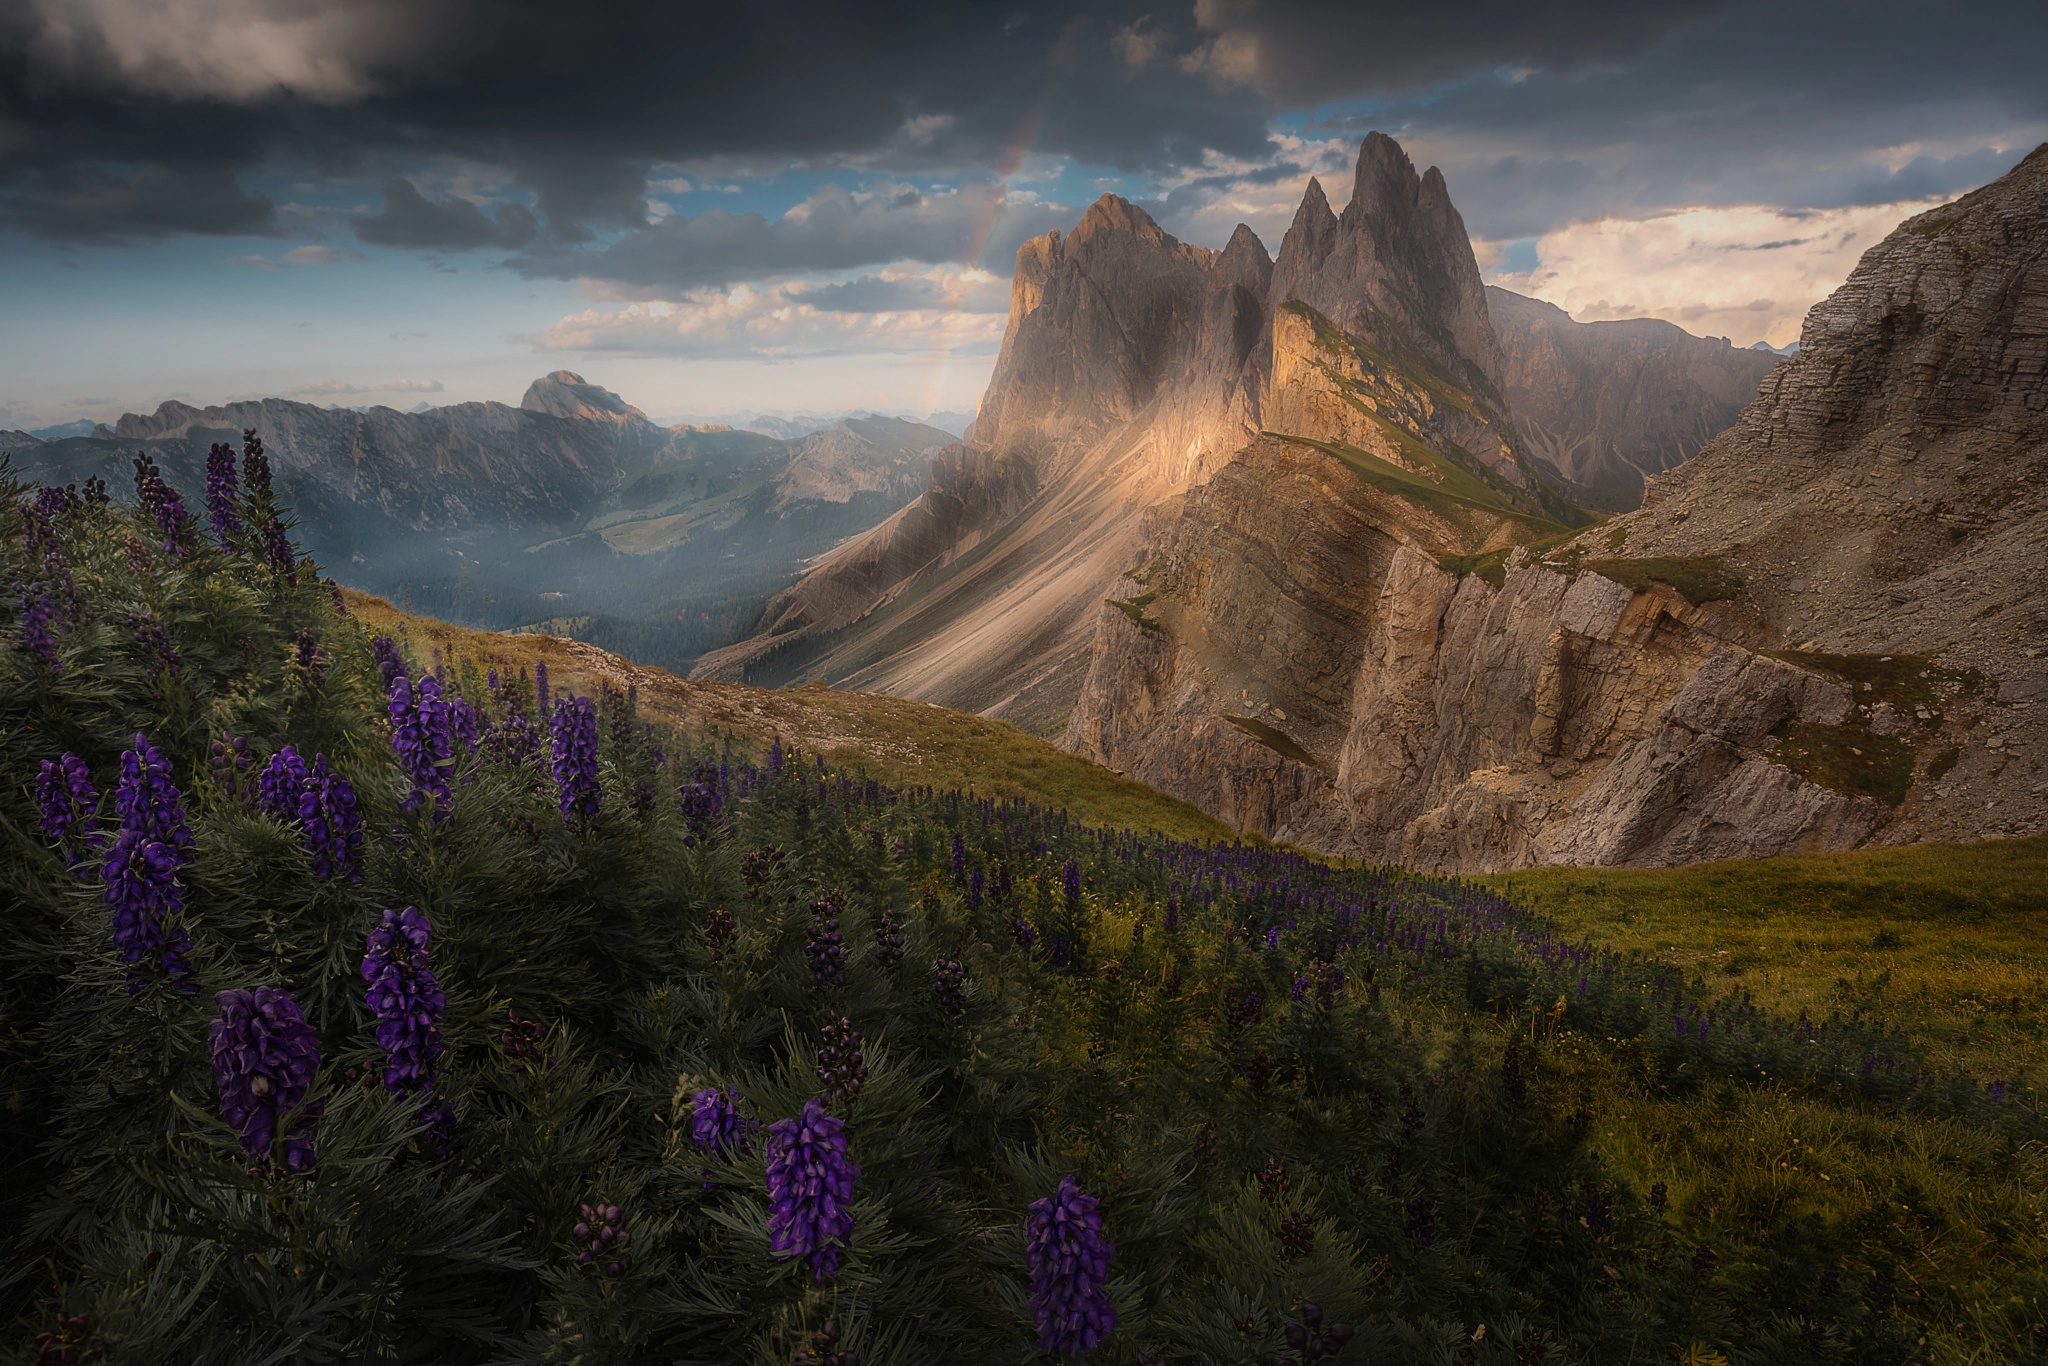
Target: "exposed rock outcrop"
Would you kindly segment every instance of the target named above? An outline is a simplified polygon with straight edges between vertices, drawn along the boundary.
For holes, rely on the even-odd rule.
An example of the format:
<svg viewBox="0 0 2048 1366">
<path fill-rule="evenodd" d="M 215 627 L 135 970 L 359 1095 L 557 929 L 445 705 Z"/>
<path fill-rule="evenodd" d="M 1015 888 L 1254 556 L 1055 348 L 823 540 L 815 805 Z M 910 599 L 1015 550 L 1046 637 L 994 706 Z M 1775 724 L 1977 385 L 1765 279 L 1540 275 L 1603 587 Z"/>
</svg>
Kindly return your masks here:
<svg viewBox="0 0 2048 1366">
<path fill-rule="evenodd" d="M 1637 506 L 1645 477 L 1674 469 L 1733 423 L 1781 358 L 1774 352 L 1736 349 L 1724 339 L 1698 338 L 1667 322 L 1647 318 L 1580 324 L 1556 306 L 1489 285 L 1485 293 L 1490 317 L 1504 354 L 1504 390 L 1527 450 L 1570 483 L 1579 498 L 1612 511 Z"/>
<path fill-rule="evenodd" d="M 2048 722 L 2048 595 L 2048 162 L 2045 148 L 1996 184 L 1900 226 L 1808 320 L 1799 353 L 1772 371 L 1736 426 L 1675 472 L 1650 481 L 1644 508 L 1537 555 L 1522 547 L 1487 554 L 1443 519 L 1390 516 L 1333 479 L 1324 499 L 1296 490 L 1256 445 L 1185 501 L 1132 590 L 1147 594 L 1099 612 L 1097 646 L 1065 743 L 1250 829 L 1326 851 L 1447 869 L 1501 869 L 1540 863 L 1659 865 L 1921 838 L 1966 838 L 2041 828 Z M 1226 492 L 1240 483 L 1271 491 L 1277 514 L 1253 517 Z"/>
<path fill-rule="evenodd" d="M 1289 447 L 1300 462 L 1349 461 L 1413 482 L 1462 509 L 1454 545 L 1478 550 L 1472 522 L 1515 513 L 1526 538 L 1577 514 L 1523 453 L 1497 382 L 1503 363 L 1468 240 L 1438 172 L 1418 173 L 1395 142 L 1375 134 L 1362 146 L 1352 202 L 1336 216 L 1313 181 L 1276 259 L 1242 226 L 1221 252 L 1181 244 L 1130 203 L 1105 195 L 1069 236 L 1051 232 L 1020 248 L 1004 345 L 967 444 L 991 457 L 975 467 L 1013 491 L 1025 466 L 1034 497 L 995 523 L 961 522 L 961 544 L 936 544 L 931 535 L 958 520 L 953 507 L 1002 508 L 1006 498 L 936 483 L 923 505 L 834 554 L 767 611 L 757 638 L 702 662 L 701 675 L 776 683 L 814 676 L 997 714 L 1049 731 L 1064 723 L 1082 679 L 1097 608 L 1172 503 L 1268 430 L 1324 443 Z M 893 583 L 876 577 L 882 567 L 904 571 Z"/>
<path fill-rule="evenodd" d="M 646 421 L 645 415 L 618 395 L 598 385 L 589 384 L 582 376 L 566 370 L 558 370 L 532 382 L 518 405 L 524 410 L 545 413 L 552 416 L 597 421 Z"/>
</svg>

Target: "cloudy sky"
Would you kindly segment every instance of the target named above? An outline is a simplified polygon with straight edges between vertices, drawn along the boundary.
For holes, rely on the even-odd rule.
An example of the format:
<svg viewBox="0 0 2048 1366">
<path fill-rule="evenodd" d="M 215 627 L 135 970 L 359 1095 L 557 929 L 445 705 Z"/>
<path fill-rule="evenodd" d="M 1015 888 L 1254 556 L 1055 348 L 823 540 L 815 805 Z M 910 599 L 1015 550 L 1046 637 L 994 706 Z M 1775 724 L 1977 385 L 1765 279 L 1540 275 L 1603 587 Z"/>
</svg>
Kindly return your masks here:
<svg viewBox="0 0 2048 1366">
<path fill-rule="evenodd" d="M 663 418 L 747 410 L 972 409 L 993 362 L 1015 247 L 1110 190 L 1141 203 L 1183 239 L 1219 246 L 1242 220 L 1275 248 L 1310 174 L 1341 208 L 1358 140 L 1377 127 L 1444 170 L 1490 279 L 1556 302 L 1584 321 L 1649 314 L 1740 343 L 1794 341 L 1802 314 L 1902 217 L 1997 176 L 2048 135 L 2048 4 L 1834 0 L 1435 0 L 1175 0 L 1019 5 L 500 0 L 0 0 L 0 429 L 272 393 L 343 404 L 516 400 L 534 374 L 575 368 Z"/>
</svg>

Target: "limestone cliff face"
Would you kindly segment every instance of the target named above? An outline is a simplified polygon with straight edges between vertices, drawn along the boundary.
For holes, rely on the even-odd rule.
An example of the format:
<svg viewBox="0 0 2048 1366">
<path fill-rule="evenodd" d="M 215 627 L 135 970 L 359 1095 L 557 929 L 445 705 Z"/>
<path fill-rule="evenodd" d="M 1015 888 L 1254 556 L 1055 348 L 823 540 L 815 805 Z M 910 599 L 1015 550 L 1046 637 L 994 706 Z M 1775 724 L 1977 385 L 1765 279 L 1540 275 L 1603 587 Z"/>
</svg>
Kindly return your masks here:
<svg viewBox="0 0 2048 1366">
<path fill-rule="evenodd" d="M 1437 172 L 1419 175 L 1395 143 L 1376 134 L 1362 147 L 1353 200 L 1340 219 L 1313 181 L 1277 259 L 1243 226 L 1221 252 L 1180 244 L 1136 207 L 1109 195 L 1090 208 L 1071 235 L 1047 234 L 1020 249 L 1004 346 L 966 446 L 988 457 L 974 466 L 1013 491 L 1028 468 L 1032 500 L 993 523 L 962 524 L 962 543 L 936 544 L 950 500 L 1007 509 L 1008 498 L 934 487 L 924 505 L 837 552 L 770 608 L 756 637 L 699 665 L 705 675 L 774 683 L 808 676 L 995 713 L 1047 731 L 1064 723 L 1085 671 L 1097 608 L 1176 500 L 1267 430 L 1324 443 L 1289 447 L 1296 461 L 1361 460 L 1385 475 L 1406 476 L 1458 503 L 1522 514 L 1528 529 L 1568 510 L 1522 453 L 1496 382 L 1502 363 L 1468 240 Z M 792 607 L 830 601 L 834 611 Z"/>
<path fill-rule="evenodd" d="M 1486 291 L 1489 315 L 1504 352 L 1504 390 L 1527 451 L 1576 486 L 1582 496 L 1614 511 L 1639 504 L 1644 478 L 1676 468 L 1733 423 L 1781 358 L 1772 353 L 1738 349 L 1723 340 L 1695 337 L 1669 323 L 1649 318 L 1582 324 L 1551 304 L 1489 286 Z"/>
<path fill-rule="evenodd" d="M 1993 186 L 1900 226 L 1808 320 L 1800 354 L 1772 372 L 1738 424 L 1674 473 L 1650 481 L 1645 507 L 1538 556 L 1523 547 L 1475 554 L 1476 506 L 1421 499 L 1415 516 L 1390 516 L 1332 475 L 1322 498 L 1256 446 L 1186 500 L 1122 603 L 1100 611 L 1096 650 L 1065 743 L 1255 831 L 1332 852 L 1465 871 L 1558 862 L 1650 866 L 1921 838 L 1964 838 L 2041 829 L 2044 810 L 2048 517 L 2048 148 Z M 1272 489 L 1273 515 L 1255 515 L 1237 488 Z M 1413 490 L 1355 461 L 1410 502 Z M 1419 515 L 1459 506 L 1466 524 Z"/>
<path fill-rule="evenodd" d="M 770 606 L 755 637 L 699 661 L 696 675 L 773 683 L 820 675 L 843 685 L 918 697 L 1000 715 L 1043 730 L 1065 716 L 1084 671 L 1096 607 L 1141 545 L 1145 514 L 1228 459 L 1256 431 L 1256 362 L 1267 324 L 1262 295 L 1273 264 L 1255 235 L 1244 229 L 1220 252 L 1180 244 L 1132 204 L 1105 195 L 1070 235 L 1046 234 L 1020 248 L 1006 339 L 987 395 L 961 449 L 934 463 L 932 486 L 897 517 L 836 551 Z"/>
</svg>

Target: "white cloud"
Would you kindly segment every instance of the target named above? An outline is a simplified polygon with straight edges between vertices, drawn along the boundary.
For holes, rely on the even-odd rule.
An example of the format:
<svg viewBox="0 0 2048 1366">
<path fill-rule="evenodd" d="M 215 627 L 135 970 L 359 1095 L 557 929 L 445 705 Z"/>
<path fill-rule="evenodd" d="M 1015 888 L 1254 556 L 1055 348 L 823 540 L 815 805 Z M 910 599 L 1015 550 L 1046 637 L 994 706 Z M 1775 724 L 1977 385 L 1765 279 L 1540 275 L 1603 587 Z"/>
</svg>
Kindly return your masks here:
<svg viewBox="0 0 2048 1366">
<path fill-rule="evenodd" d="M 985 271 L 898 266 L 851 282 L 832 284 L 809 281 L 739 285 L 728 290 L 695 292 L 676 300 L 642 300 L 615 307 L 591 308 L 563 317 L 547 329 L 524 338 L 541 351 L 579 351 L 710 358 L 788 359 L 796 357 L 872 353 L 991 356 L 999 344 L 1006 315 L 989 309 L 988 295 L 1000 284 Z M 891 296 L 930 306 L 878 310 L 872 305 Z M 812 298 L 837 306 L 814 306 Z"/>
<path fill-rule="evenodd" d="M 1538 238 L 1534 269 L 1492 274 L 1493 284 L 1552 302 L 1584 322 L 1636 317 L 1663 317 L 1701 335 L 1725 335 L 1741 347 L 1761 339 L 1777 346 L 1797 339 L 1806 311 L 1844 281 L 1862 254 L 1908 217 L 1942 201 L 1927 200 L 1820 210 L 1792 210 L 1762 205 L 1687 209 L 1644 219 L 1608 218 L 1570 225 Z M 1485 254 L 1498 260 L 1499 244 L 1485 244 Z"/>
<path fill-rule="evenodd" d="M 39 24 L 33 47 L 40 59 L 72 72 L 113 75 L 138 88 L 166 95 L 250 101 L 283 91 L 316 101 L 346 101 L 375 89 L 374 70 L 415 55 L 421 40 L 411 7 L 396 0 L 328 0 L 310 5 L 297 0 L 30 0 Z"/>
</svg>

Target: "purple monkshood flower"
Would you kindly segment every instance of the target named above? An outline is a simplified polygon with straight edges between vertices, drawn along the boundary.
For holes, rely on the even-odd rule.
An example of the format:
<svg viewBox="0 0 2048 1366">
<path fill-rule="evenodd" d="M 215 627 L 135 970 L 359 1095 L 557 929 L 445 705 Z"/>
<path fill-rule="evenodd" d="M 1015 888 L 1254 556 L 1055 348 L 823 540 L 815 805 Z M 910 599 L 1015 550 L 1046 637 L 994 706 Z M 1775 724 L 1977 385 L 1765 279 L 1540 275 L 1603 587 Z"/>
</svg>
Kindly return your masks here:
<svg viewBox="0 0 2048 1366">
<path fill-rule="evenodd" d="M 818 1284 L 839 1270 L 843 1248 L 853 1229 L 851 1200 L 860 1169 L 849 1160 L 843 1121 L 827 1113 L 820 1097 L 807 1099 L 801 1115 L 779 1121 L 768 1127 L 766 1185 L 770 1203 L 768 1226 L 772 1252 L 778 1260 L 807 1259 Z"/>
<path fill-rule="evenodd" d="M 205 501 L 213 533 L 222 551 L 232 551 L 232 541 L 244 533 L 243 524 L 235 508 L 235 502 L 238 492 L 234 451 L 225 443 L 212 443 L 207 456 Z"/>
<path fill-rule="evenodd" d="M 316 1161 L 311 1134 L 323 1107 L 317 1100 L 301 1108 L 321 1064 L 317 1038 L 288 994 L 266 986 L 223 991 L 216 996 L 220 1014 L 208 1030 L 222 1118 L 235 1128 L 245 1153 L 263 1163 L 276 1158 L 281 1122 L 298 1110 L 281 1144 L 284 1170 L 296 1174 L 310 1171 Z"/>
<path fill-rule="evenodd" d="M 715 1154 L 735 1151 L 745 1146 L 758 1125 L 742 1113 L 737 1098 L 727 1090 L 706 1088 L 694 1093 L 692 1100 L 691 1133 L 693 1142 L 700 1150 Z"/>
<path fill-rule="evenodd" d="M 478 712 L 465 700 L 457 696 L 448 702 L 451 734 L 463 744 L 466 752 L 474 753 L 478 746 L 480 725 Z"/>
<path fill-rule="evenodd" d="M 62 672 L 54 628 L 59 619 L 56 606 L 47 594 L 39 592 L 34 585 L 24 584 L 21 589 L 23 645 L 27 652 L 44 666 L 53 677 Z"/>
<path fill-rule="evenodd" d="M 388 698 L 396 678 L 407 673 L 405 662 L 398 646 L 389 636 L 379 635 L 372 640 L 372 655 L 381 677 L 383 689 Z"/>
<path fill-rule="evenodd" d="M 259 437 L 254 430 L 245 429 L 242 469 L 242 481 L 246 488 L 250 506 L 260 523 L 258 528 L 266 559 L 282 572 L 290 572 L 295 566 L 294 553 L 286 530 L 276 510 L 272 484 L 272 469 Z"/>
<path fill-rule="evenodd" d="M 295 551 L 286 529 L 281 519 L 274 515 L 266 520 L 262 530 L 262 540 L 266 559 L 281 572 L 290 573 L 296 566 Z"/>
<path fill-rule="evenodd" d="M 258 786 L 258 808 L 265 814 L 281 821 L 292 821 L 298 817 L 301 796 L 307 777 L 307 764 L 292 745 L 286 744 L 275 752 L 260 776 Z"/>
<path fill-rule="evenodd" d="M 304 674 L 311 685 L 317 689 L 325 685 L 327 658 L 310 629 L 302 629 L 294 636 L 293 661 Z"/>
<path fill-rule="evenodd" d="M 599 782 L 597 717 L 594 703 L 587 697 L 557 699 L 550 727 L 552 772 L 560 791 L 560 808 L 565 824 L 578 816 L 589 817 L 596 815 L 602 798 Z"/>
<path fill-rule="evenodd" d="M 317 879 L 361 883 L 360 854 L 362 839 L 362 823 L 353 786 L 333 771 L 324 754 L 317 754 L 298 798 L 297 814 L 312 861 L 312 870 Z"/>
<path fill-rule="evenodd" d="M 149 614 L 130 614 L 129 621 L 135 643 L 148 659 L 151 673 L 169 678 L 180 674 L 180 655 L 166 630 Z"/>
<path fill-rule="evenodd" d="M 175 557 L 181 558 L 194 550 L 190 533 L 190 519 L 180 494 L 163 479 L 159 469 L 147 454 L 138 453 L 133 461 L 138 502 L 154 522 L 163 538 L 163 550 Z"/>
<path fill-rule="evenodd" d="M 1097 1199 L 1082 1192 L 1074 1176 L 1063 1177 L 1055 1193 L 1031 1204 L 1026 1228 L 1027 1260 L 1032 1280 L 1032 1302 L 1040 1349 L 1073 1357 L 1098 1348 L 1113 1330 L 1117 1314 L 1104 1289 L 1113 1246 L 1104 1238 Z"/>
<path fill-rule="evenodd" d="M 35 785 L 35 796 L 40 809 L 43 832 L 56 846 L 74 869 L 103 846 L 104 838 L 94 825 L 98 796 L 85 763 L 69 751 L 55 761 L 43 761 Z"/>
<path fill-rule="evenodd" d="M 1062 872 L 1063 890 L 1067 901 L 1072 907 L 1080 904 L 1082 887 L 1080 870 L 1076 861 L 1070 859 L 1065 862 Z"/>
<path fill-rule="evenodd" d="M 180 791 L 170 782 L 169 767 L 161 752 L 138 733 L 134 748 L 122 754 L 122 773 L 114 796 L 120 827 L 103 863 L 104 901 L 111 908 L 113 939 L 124 963 L 128 964 L 130 992 L 140 992 L 151 970 L 160 972 L 178 991 L 194 990 L 185 956 L 192 947 L 182 921 L 183 890 L 178 876 L 193 847 L 182 811 Z"/>
<path fill-rule="evenodd" d="M 367 985 L 366 1000 L 377 1020 L 376 1039 L 387 1057 L 383 1083 L 391 1093 L 412 1093 L 428 1085 L 433 1065 L 443 1050 L 440 1026 L 447 1000 L 428 962 L 431 924 L 416 906 L 386 911 L 368 938 L 360 973 Z"/>
<path fill-rule="evenodd" d="M 713 1155 L 739 1152 L 750 1144 L 758 1125 L 741 1111 L 737 1097 L 723 1089 L 705 1088 L 695 1092 L 692 1099 L 691 1130 L 692 1141 L 700 1151 Z M 706 1170 L 703 1188 L 707 1191 L 717 1190 L 717 1184 Z"/>
<path fill-rule="evenodd" d="M 439 682 L 431 674 L 421 677 L 416 695 L 407 676 L 400 674 L 392 681 L 388 711 L 393 728 L 392 745 L 413 786 L 403 805 L 407 811 L 417 810 L 429 796 L 436 801 L 436 819 L 446 819 L 452 796 L 448 778 L 455 756 L 447 704 L 442 698 Z"/>
</svg>

